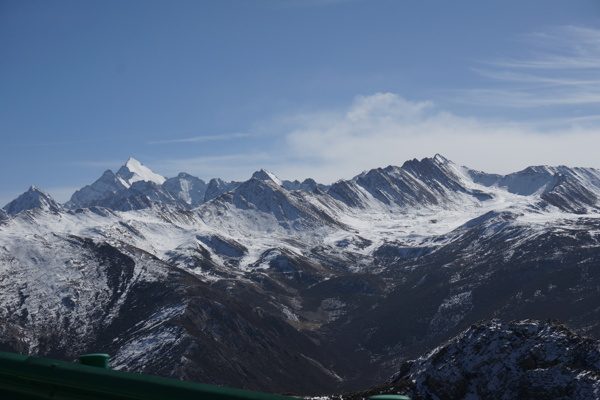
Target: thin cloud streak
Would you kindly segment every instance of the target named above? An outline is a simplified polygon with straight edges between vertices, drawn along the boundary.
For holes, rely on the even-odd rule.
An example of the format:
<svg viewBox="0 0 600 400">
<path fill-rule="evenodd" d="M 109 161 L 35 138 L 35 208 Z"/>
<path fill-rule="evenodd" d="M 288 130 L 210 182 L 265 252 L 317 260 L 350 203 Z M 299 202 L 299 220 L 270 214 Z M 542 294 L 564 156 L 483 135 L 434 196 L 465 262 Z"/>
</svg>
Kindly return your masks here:
<svg viewBox="0 0 600 400">
<path fill-rule="evenodd" d="M 600 30 L 596 29 L 578 26 L 560 26 L 549 29 L 545 32 L 538 32 L 524 36 L 534 47 L 544 49 L 551 49 L 544 52 L 538 52 L 531 59 L 512 60 L 491 62 L 501 67 L 544 69 L 552 70 L 557 69 L 598 69 L 600 58 Z"/>
<path fill-rule="evenodd" d="M 499 61 L 488 61 L 484 63 L 492 68 L 474 69 L 475 72 L 504 86 L 503 87 L 466 89 L 461 91 L 455 100 L 467 104 L 508 107 L 541 107 L 563 105 L 595 105 L 600 103 L 600 30 L 573 26 L 564 26 L 527 36 L 538 51 L 525 58 Z"/>
<path fill-rule="evenodd" d="M 546 77 L 529 74 L 513 72 L 511 71 L 494 71 L 483 69 L 472 69 L 478 74 L 485 77 L 500 81 L 526 83 L 539 83 L 548 86 L 571 86 L 594 85 L 600 85 L 600 79 L 583 79 L 561 78 Z"/>
<path fill-rule="evenodd" d="M 582 90 L 563 90 L 550 93 L 541 94 L 505 89 L 471 89 L 463 92 L 462 102 L 469 104 L 491 106 L 497 106 L 515 108 L 528 108 L 548 106 L 573 105 L 590 105 L 600 103 L 600 92 L 589 92 Z"/>
<path fill-rule="evenodd" d="M 213 135 L 199 136 L 187 138 L 173 139 L 153 141 L 146 143 L 150 145 L 161 144 L 184 143 L 201 143 L 210 141 L 229 140 L 233 139 L 246 138 L 254 135 L 247 133 L 230 133 L 232 134 Z"/>
</svg>

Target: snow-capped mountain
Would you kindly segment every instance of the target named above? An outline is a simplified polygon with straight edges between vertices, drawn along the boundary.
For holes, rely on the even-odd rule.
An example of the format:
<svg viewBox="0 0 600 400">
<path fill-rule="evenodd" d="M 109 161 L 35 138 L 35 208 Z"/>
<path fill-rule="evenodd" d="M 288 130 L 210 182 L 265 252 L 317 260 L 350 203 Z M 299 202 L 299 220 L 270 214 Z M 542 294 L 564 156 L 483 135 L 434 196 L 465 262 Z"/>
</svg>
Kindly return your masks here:
<svg viewBox="0 0 600 400">
<path fill-rule="evenodd" d="M 495 317 L 509 319 L 558 318 L 582 334 L 597 337 L 600 327 L 600 171 L 591 168 L 533 167 L 504 177 L 475 171 L 439 156 L 371 170 L 327 186 L 308 179 L 303 182 L 283 181 L 267 170 L 257 171 L 245 182 L 226 182 L 216 178 L 207 183 L 186 173 L 166 180 L 131 158 L 116 174 L 108 170 L 97 181 L 76 192 L 67 204 L 49 208 L 50 200 L 31 202 L 32 194 L 15 199 L 0 220 L 0 349 L 71 359 L 84 352 L 109 352 L 116 368 L 265 391 L 315 394 L 360 389 L 387 378 L 389 369 L 434 348 L 480 320 Z"/>
<path fill-rule="evenodd" d="M 62 210 L 62 207 L 47 193 L 34 186 L 31 186 L 28 191 L 24 193 L 14 200 L 9 203 L 3 208 L 6 213 L 11 214 L 17 214 L 23 211 L 36 209 L 40 210 L 57 212 Z"/>
<path fill-rule="evenodd" d="M 67 207 L 72 208 L 76 208 L 79 206 L 85 207 L 93 204 L 106 198 L 109 198 L 117 193 L 125 190 L 129 187 L 124 180 L 114 174 L 111 170 L 106 170 L 99 179 L 90 185 L 88 185 L 74 193 L 71 198 L 66 204 Z"/>
<path fill-rule="evenodd" d="M 192 192 L 195 188 L 193 180 L 191 186 L 184 176 L 180 175 L 179 186 L 186 189 L 182 191 L 176 188 L 175 178 L 169 180 L 153 172 L 135 159 L 131 158 L 115 173 L 108 169 L 97 181 L 75 192 L 71 198 L 65 205 L 70 209 L 100 206 L 116 210 L 125 211 L 147 208 L 156 203 L 166 204 L 184 208 L 189 206 L 186 200 L 198 197 Z M 171 187 L 173 193 L 166 189 Z"/>
<path fill-rule="evenodd" d="M 155 173 L 135 159 L 131 158 L 117 171 L 116 176 L 123 180 L 126 186 L 130 186 L 134 183 L 140 181 L 153 182 L 161 186 L 166 180 L 166 178 Z"/>
<path fill-rule="evenodd" d="M 208 187 L 208 185 L 202 180 L 189 174 L 182 172 L 176 177 L 167 179 L 162 185 L 165 190 L 177 198 L 178 198 L 185 202 L 188 206 L 193 208 L 198 206 L 204 202 L 204 197 Z"/>
</svg>

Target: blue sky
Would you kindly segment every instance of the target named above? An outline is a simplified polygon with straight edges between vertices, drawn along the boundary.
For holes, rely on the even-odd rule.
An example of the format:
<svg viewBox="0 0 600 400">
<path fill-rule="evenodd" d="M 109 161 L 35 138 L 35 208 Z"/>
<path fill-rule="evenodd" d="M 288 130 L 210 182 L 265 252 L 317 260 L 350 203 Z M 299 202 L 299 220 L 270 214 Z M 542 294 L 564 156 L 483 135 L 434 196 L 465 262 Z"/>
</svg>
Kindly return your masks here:
<svg viewBox="0 0 600 400">
<path fill-rule="evenodd" d="M 4 0 L 0 4 L 0 207 L 34 184 L 64 203 L 75 190 L 94 181 L 107 169 L 116 170 L 132 156 L 159 174 L 170 177 L 183 170 L 206 180 L 216 176 L 228 180 L 247 180 L 256 169 L 265 168 L 284 179 L 314 178 L 324 183 L 351 177 L 367 169 L 402 164 L 405 160 L 442 154 L 457 163 L 488 172 L 507 173 L 538 164 L 600 167 L 600 3 L 596 0 L 461 1 L 371 0 L 159 0 L 50 1 Z"/>
</svg>

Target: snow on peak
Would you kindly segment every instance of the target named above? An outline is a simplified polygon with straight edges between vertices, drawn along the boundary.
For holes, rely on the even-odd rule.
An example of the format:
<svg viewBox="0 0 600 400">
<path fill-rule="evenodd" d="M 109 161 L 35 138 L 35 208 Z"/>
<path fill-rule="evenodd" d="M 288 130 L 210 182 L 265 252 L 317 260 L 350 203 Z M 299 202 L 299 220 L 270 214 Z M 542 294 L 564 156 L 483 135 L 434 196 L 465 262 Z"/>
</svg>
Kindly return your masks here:
<svg viewBox="0 0 600 400">
<path fill-rule="evenodd" d="M 47 193 L 32 185 L 27 191 L 5 206 L 4 209 L 7 214 L 16 214 L 25 210 L 38 209 L 53 211 L 57 212 L 61 210 L 60 205 L 54 201 L 54 199 Z"/>
<path fill-rule="evenodd" d="M 272 173 L 264 169 L 259 170 L 261 171 L 256 171 L 252 176 L 252 178 L 254 178 L 265 181 L 270 180 L 280 186 L 284 186 L 281 180 L 276 176 Z"/>
<path fill-rule="evenodd" d="M 127 184 L 129 186 L 135 182 L 140 181 L 145 181 L 157 183 L 158 185 L 162 185 L 166 180 L 166 178 L 162 176 L 155 173 L 134 158 L 129 158 L 125 165 L 121 167 L 118 171 L 116 175 L 123 179 Z"/>
<path fill-rule="evenodd" d="M 546 165 L 540 165 L 536 166 L 530 166 L 521 171 L 522 173 L 537 174 L 542 174 L 553 175 L 557 173 L 559 169 L 551 167 L 550 167 Z"/>
<path fill-rule="evenodd" d="M 449 162 L 450 161 L 438 153 L 433 157 L 433 161 L 439 164 L 444 164 Z"/>
</svg>

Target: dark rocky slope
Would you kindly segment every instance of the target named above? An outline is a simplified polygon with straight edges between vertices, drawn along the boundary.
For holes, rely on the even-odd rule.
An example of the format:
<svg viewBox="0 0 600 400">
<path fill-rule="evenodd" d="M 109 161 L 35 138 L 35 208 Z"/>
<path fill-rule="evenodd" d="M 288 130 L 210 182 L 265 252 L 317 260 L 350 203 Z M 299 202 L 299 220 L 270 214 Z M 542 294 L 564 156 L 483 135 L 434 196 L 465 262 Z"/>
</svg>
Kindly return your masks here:
<svg viewBox="0 0 600 400">
<path fill-rule="evenodd" d="M 472 399 L 487 400 L 583 400 L 598 399 L 600 395 L 600 341 L 581 337 L 557 321 L 522 320 L 506 323 L 499 320 L 491 320 L 474 325 L 459 335 L 420 358 L 403 364 L 399 372 L 387 384 L 362 392 L 331 397 L 335 399 L 358 400 L 380 393 L 396 393 L 408 395 L 414 400 L 468 400 Z"/>
</svg>

